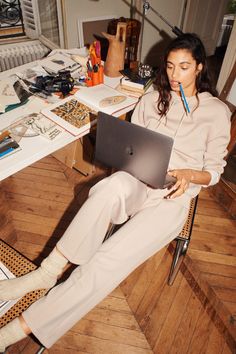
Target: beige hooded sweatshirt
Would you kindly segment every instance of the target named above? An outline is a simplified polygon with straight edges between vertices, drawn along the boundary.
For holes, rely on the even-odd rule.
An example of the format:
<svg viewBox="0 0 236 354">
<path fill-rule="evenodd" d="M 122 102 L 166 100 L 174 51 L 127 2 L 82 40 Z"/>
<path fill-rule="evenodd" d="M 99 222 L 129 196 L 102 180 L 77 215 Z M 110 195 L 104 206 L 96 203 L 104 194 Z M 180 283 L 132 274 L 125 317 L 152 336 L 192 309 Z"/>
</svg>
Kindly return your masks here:
<svg viewBox="0 0 236 354">
<path fill-rule="evenodd" d="M 199 102 L 195 96 L 187 97 L 187 101 L 190 109 L 190 114 L 186 114 L 181 97 L 174 92 L 171 93 L 172 96 L 169 110 L 166 116 L 160 118 L 157 108 L 158 94 L 157 90 L 143 96 L 137 105 L 132 116 L 131 122 L 174 138 L 174 144 L 169 164 L 169 170 L 178 169 L 192 169 L 212 172 L 218 175 L 217 182 L 226 164 L 224 158 L 227 153 L 227 148 L 230 138 L 230 118 L 231 114 L 227 106 L 221 101 L 207 92 L 198 94 Z M 199 193 L 201 186 L 197 185 L 191 184 L 188 193 L 191 197 Z"/>
</svg>

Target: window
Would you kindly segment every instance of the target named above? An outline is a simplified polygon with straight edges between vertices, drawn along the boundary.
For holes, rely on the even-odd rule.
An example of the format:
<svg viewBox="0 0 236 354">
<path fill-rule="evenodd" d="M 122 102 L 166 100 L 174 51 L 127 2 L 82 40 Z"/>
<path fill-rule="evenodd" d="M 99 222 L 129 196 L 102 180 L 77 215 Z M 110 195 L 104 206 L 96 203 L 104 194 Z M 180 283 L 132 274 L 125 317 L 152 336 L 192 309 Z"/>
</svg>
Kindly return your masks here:
<svg viewBox="0 0 236 354">
<path fill-rule="evenodd" d="M 14 37 L 18 37 L 24 35 L 23 19 L 22 18 L 21 8 L 19 0 L 0 0 L 0 39 L 5 39 Z"/>
<path fill-rule="evenodd" d="M 21 34 L 25 34 L 29 38 L 34 39 L 38 39 L 48 47 L 52 49 L 60 47 L 64 48 L 63 28 L 62 23 L 61 4 L 61 0 L 49 0 L 45 1 L 37 0 L 0 0 L 0 39 L 4 35 L 3 28 L 8 25 L 8 34 L 6 38 L 16 36 L 13 34 L 13 29 L 20 28 Z"/>
</svg>

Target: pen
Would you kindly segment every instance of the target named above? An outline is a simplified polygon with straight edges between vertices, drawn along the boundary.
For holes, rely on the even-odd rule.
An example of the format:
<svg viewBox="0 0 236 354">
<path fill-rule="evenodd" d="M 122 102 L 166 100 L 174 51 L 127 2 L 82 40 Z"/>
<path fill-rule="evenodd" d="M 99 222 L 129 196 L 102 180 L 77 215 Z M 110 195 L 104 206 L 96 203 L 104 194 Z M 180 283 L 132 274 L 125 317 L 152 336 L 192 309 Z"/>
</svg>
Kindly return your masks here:
<svg viewBox="0 0 236 354">
<path fill-rule="evenodd" d="M 179 83 L 181 94 L 182 99 L 184 103 L 184 105 L 186 109 L 187 112 L 190 113 L 190 110 L 185 96 L 183 88 L 181 83 Z"/>
<path fill-rule="evenodd" d="M 13 151 L 14 151 L 14 147 L 13 149 L 12 147 L 8 149 L 1 153 L 0 152 L 0 157 L 2 157 Z"/>
</svg>

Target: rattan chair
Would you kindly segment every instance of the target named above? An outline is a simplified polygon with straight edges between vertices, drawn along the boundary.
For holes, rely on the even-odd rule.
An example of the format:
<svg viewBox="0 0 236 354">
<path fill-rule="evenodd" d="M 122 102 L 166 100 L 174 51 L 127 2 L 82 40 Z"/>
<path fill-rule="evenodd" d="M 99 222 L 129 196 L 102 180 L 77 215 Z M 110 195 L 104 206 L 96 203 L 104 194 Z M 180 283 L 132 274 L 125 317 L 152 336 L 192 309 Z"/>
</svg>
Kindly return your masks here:
<svg viewBox="0 0 236 354">
<path fill-rule="evenodd" d="M 188 217 L 182 230 L 180 233 L 174 240 L 176 243 L 175 249 L 171 266 L 170 272 L 168 278 L 168 285 L 172 285 L 178 273 L 181 264 L 186 254 L 189 244 L 191 237 L 192 229 L 197 205 L 197 201 L 198 197 L 196 197 L 191 200 Z M 110 224 L 109 228 L 104 239 L 105 242 L 117 229 L 123 225 L 118 225 Z"/>
<path fill-rule="evenodd" d="M 0 239 L 0 260 L 13 274 L 17 276 L 21 276 L 31 271 L 36 269 L 36 265 L 35 265 L 29 260 L 18 252 L 13 248 Z M 34 302 L 45 294 L 47 290 L 41 289 L 43 290 L 38 290 L 31 292 L 27 294 L 23 297 L 0 318 L 0 328 L 4 326 L 15 318 L 19 316 L 24 311 Z M 40 354 L 45 349 L 42 345 L 39 350 L 35 354 Z"/>
</svg>

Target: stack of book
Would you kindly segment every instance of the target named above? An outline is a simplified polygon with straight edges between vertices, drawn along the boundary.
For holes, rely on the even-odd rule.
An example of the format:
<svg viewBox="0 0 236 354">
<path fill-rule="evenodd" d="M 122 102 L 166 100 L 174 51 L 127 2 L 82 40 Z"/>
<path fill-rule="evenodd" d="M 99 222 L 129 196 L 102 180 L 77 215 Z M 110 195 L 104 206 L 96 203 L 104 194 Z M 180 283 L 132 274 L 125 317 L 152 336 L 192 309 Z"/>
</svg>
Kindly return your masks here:
<svg viewBox="0 0 236 354">
<path fill-rule="evenodd" d="M 150 77 L 146 78 L 141 78 L 137 73 L 133 71 L 133 73 L 131 70 L 128 72 L 124 70 L 124 71 L 121 72 L 124 76 L 121 78 L 120 83 L 117 88 L 117 90 L 131 96 L 138 97 L 142 96 L 148 89 L 153 83 L 155 79 L 154 75 Z"/>
<path fill-rule="evenodd" d="M 22 150 L 21 149 L 19 145 L 11 136 L 9 132 L 10 131 L 5 131 L 0 134 L 0 159 L 1 159 L 10 155 L 20 150 Z"/>
</svg>

